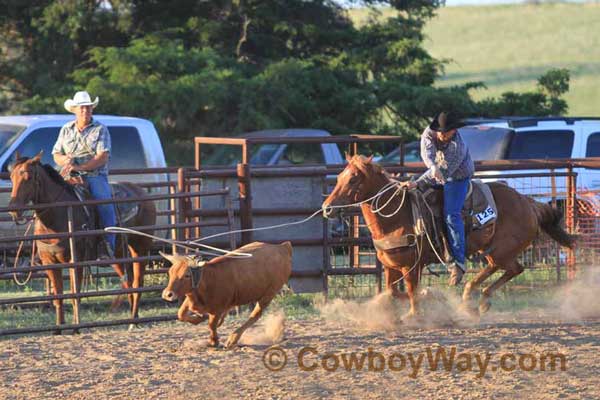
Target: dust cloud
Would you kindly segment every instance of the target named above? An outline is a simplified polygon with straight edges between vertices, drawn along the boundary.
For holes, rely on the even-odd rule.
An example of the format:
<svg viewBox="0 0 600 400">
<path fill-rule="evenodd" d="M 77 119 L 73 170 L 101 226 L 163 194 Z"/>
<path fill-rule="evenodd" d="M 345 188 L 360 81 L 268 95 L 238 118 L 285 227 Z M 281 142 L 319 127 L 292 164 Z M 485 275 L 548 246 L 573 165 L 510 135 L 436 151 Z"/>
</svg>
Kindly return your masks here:
<svg viewBox="0 0 600 400">
<path fill-rule="evenodd" d="M 270 345 L 278 343 L 282 341 L 284 336 L 285 322 L 285 313 L 281 309 L 265 316 L 262 326 L 252 327 L 245 332 L 240 339 L 240 344 L 247 345 Z"/>
<path fill-rule="evenodd" d="M 335 299 L 322 304 L 318 304 L 317 308 L 324 319 L 345 324 L 365 331 L 392 330 L 397 329 L 401 323 L 400 312 L 394 303 L 394 299 L 388 292 L 384 292 L 367 301 L 363 302 L 350 300 Z"/>
<path fill-rule="evenodd" d="M 600 269 L 592 267 L 587 267 L 580 275 L 577 279 L 572 282 L 566 283 L 563 287 L 559 288 L 554 296 L 553 301 L 557 308 L 561 320 L 574 321 L 600 317 Z"/>
</svg>

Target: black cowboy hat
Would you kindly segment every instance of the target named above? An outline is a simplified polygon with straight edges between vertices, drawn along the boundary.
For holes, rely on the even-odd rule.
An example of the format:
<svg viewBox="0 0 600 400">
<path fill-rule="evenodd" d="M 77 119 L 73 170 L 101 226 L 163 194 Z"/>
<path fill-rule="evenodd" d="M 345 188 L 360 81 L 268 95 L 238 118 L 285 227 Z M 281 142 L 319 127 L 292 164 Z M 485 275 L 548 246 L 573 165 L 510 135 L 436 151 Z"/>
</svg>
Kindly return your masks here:
<svg viewBox="0 0 600 400">
<path fill-rule="evenodd" d="M 429 126 L 430 130 L 437 131 L 446 132 L 451 130 L 460 128 L 466 125 L 458 116 L 455 112 L 446 112 L 444 111 L 437 114 L 432 121 Z"/>
</svg>

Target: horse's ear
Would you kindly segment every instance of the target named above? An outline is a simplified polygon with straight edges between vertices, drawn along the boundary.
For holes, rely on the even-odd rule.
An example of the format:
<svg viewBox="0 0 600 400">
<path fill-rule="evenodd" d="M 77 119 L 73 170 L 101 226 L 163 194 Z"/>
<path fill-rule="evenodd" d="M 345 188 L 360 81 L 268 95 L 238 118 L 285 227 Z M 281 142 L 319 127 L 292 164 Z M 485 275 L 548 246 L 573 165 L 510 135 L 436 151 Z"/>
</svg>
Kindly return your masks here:
<svg viewBox="0 0 600 400">
<path fill-rule="evenodd" d="M 348 152 L 343 153 L 345 154 L 345 157 L 346 161 L 350 162 L 352 158 Z"/>
<path fill-rule="evenodd" d="M 171 255 L 164 253 L 161 251 L 159 251 L 159 254 L 170 262 L 174 265 L 178 261 L 179 257 L 177 254 Z"/>
<path fill-rule="evenodd" d="M 41 150 L 38 154 L 31 159 L 31 162 L 34 163 L 40 162 L 43 154 L 43 150 Z"/>
<path fill-rule="evenodd" d="M 366 158 L 366 163 L 371 163 L 372 159 L 373 159 L 373 155 L 370 155 L 370 156 Z"/>
</svg>

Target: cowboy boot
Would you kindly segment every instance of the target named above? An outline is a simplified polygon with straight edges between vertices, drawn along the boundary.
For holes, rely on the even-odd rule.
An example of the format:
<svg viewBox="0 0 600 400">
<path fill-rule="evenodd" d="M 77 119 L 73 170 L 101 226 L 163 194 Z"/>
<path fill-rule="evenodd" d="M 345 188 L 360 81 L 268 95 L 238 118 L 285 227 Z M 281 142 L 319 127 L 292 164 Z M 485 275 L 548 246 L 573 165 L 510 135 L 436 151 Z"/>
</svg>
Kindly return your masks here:
<svg viewBox="0 0 600 400">
<path fill-rule="evenodd" d="M 449 284 L 449 286 L 457 286 L 461 282 L 465 272 L 465 266 L 462 264 L 456 261 L 454 261 L 449 265 L 448 269 L 450 273 Z"/>
<path fill-rule="evenodd" d="M 114 259 L 115 257 L 114 253 L 109 243 L 105 240 L 101 240 L 101 241 L 98 246 L 98 254 L 97 261 L 100 261 Z"/>
</svg>

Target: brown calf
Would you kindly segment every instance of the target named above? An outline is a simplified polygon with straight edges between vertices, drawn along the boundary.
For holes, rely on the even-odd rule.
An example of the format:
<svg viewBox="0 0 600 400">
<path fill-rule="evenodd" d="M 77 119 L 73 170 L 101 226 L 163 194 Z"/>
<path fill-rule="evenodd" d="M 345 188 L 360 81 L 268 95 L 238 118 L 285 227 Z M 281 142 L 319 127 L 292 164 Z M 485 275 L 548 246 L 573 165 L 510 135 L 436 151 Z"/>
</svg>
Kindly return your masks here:
<svg viewBox="0 0 600 400">
<path fill-rule="evenodd" d="M 257 321 L 264 310 L 291 276 L 292 248 L 290 241 L 277 245 L 255 242 L 241 247 L 235 251 L 252 254 L 250 258 L 233 258 L 221 256 L 206 262 L 198 262 L 191 257 L 176 255 L 172 256 L 160 253 L 173 264 L 168 272 L 169 283 L 162 293 L 163 299 L 171 302 L 186 297 L 178 312 L 178 320 L 198 324 L 206 319 L 208 313 L 208 324 L 210 332 L 210 346 L 218 346 L 217 328 L 221 325 L 229 310 L 236 306 L 256 302 L 256 306 L 247 321 L 230 335 L 225 346 L 229 348 L 236 344 L 245 330 Z"/>
</svg>

